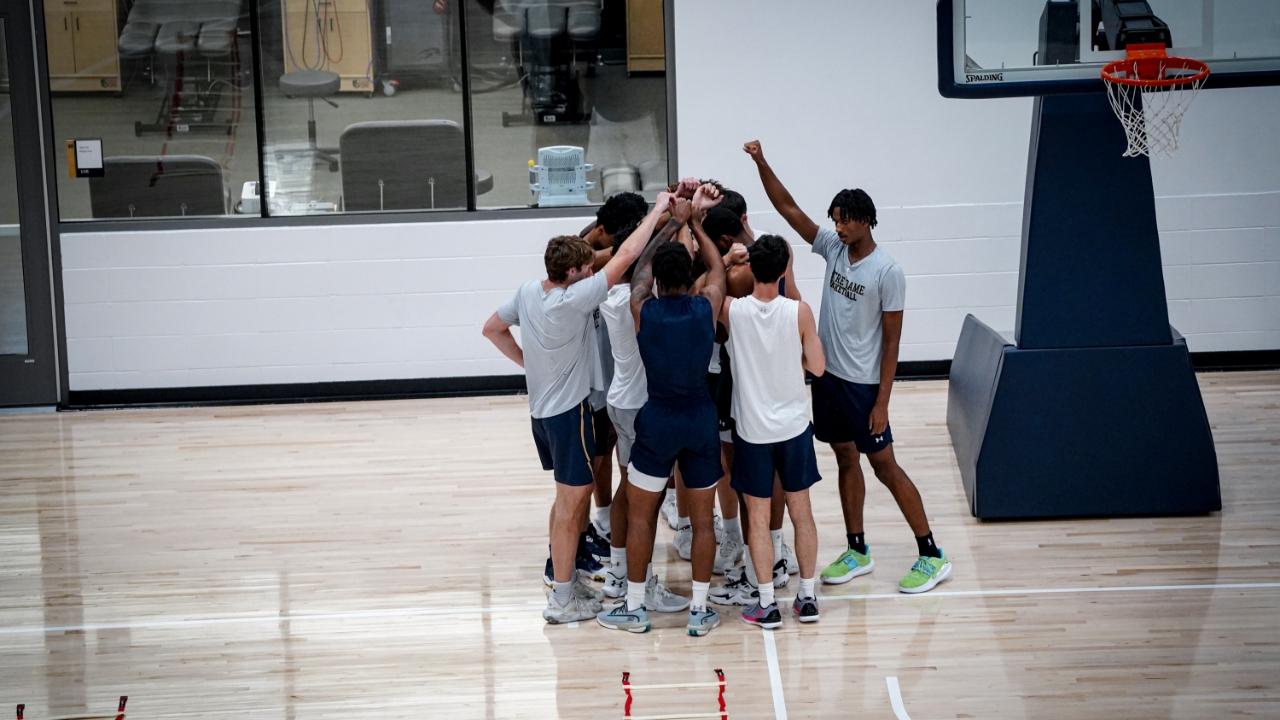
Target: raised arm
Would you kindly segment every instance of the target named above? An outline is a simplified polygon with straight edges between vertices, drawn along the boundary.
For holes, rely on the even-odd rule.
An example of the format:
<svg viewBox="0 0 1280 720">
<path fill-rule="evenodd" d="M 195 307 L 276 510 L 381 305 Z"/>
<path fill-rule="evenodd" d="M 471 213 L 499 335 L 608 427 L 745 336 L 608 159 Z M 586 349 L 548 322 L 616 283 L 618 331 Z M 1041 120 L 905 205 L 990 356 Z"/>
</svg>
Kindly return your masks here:
<svg viewBox="0 0 1280 720">
<path fill-rule="evenodd" d="M 689 200 L 676 200 L 670 219 L 662 232 L 651 238 L 636 262 L 636 268 L 632 273 L 630 306 L 637 331 L 639 330 L 642 304 L 652 298 L 653 275 L 652 270 L 652 262 L 657 249 L 662 244 L 669 241 L 688 219 L 691 209 Z"/>
<path fill-rule="evenodd" d="M 702 227 L 701 222 L 705 214 L 705 210 L 695 210 L 690 224 L 703 264 L 707 269 L 703 286 L 699 294 L 711 302 L 713 327 L 719 312 L 727 291 L 727 274 L 716 247 Z"/>
<path fill-rule="evenodd" d="M 798 321 L 802 350 L 802 366 L 815 376 L 822 376 L 825 371 L 825 356 L 820 339 L 818 335 L 814 315 L 808 303 L 800 302 L 798 317 Z"/>
<path fill-rule="evenodd" d="M 879 392 L 869 417 L 869 426 L 873 436 L 883 433 L 888 423 L 888 406 L 899 357 L 901 332 L 903 323 L 903 311 L 882 312 L 883 353 L 881 360 Z"/>
<path fill-rule="evenodd" d="M 524 364 L 523 351 L 514 338 L 510 330 L 512 325 L 502 320 L 496 311 L 484 324 L 482 334 L 498 348 L 502 354 L 523 368 Z"/>
<path fill-rule="evenodd" d="M 744 149 L 756 163 L 761 180 L 768 197 L 775 208 L 795 231 L 809 244 L 813 243 L 817 235 L 819 228 L 797 205 L 791 195 L 782 184 L 765 159 L 759 141 L 752 141 L 744 144 Z"/>
<path fill-rule="evenodd" d="M 654 206 L 637 228 L 619 248 L 617 253 L 604 265 L 602 272 L 607 276 L 607 284 L 610 288 L 617 283 L 626 270 L 636 259 L 640 254 L 646 243 L 651 237 L 658 221 L 659 217 L 666 213 L 672 197 L 667 193 L 660 193 Z"/>
</svg>

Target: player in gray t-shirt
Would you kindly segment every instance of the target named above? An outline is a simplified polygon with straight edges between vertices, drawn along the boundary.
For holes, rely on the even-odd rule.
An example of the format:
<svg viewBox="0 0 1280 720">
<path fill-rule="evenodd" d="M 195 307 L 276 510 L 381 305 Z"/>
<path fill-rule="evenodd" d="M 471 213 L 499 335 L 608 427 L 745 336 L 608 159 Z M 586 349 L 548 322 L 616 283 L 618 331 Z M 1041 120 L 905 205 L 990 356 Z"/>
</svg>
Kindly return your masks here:
<svg viewBox="0 0 1280 720">
<path fill-rule="evenodd" d="M 765 190 L 775 209 L 827 262 L 818 330 L 827 359 L 826 373 L 812 382 L 815 438 L 831 445 L 838 461 L 840 492 L 849 548 L 820 574 L 825 583 L 842 583 L 874 570 L 863 530 L 864 480 L 858 458 L 865 453 L 878 479 L 889 488 L 917 539 L 919 557 L 909 574 L 898 584 L 903 593 L 927 592 L 951 574 L 951 564 L 934 541 L 918 490 L 895 460 L 888 417 L 888 404 L 898 360 L 905 296 L 905 274 L 884 249 L 876 245 L 871 232 L 877 223 L 874 203 L 863 189 L 843 190 L 836 195 L 827 211 L 835 230 L 821 228 L 801 210 L 765 160 L 758 140 L 746 144 L 743 149 L 755 161 Z"/>
<path fill-rule="evenodd" d="M 640 254 L 658 219 L 666 211 L 671 198 L 663 193 L 643 222 L 598 274 L 593 273 L 594 251 L 583 238 L 565 235 L 549 240 L 544 258 L 547 272 L 546 280 L 527 282 L 485 322 L 483 333 L 505 356 L 525 368 L 534 438 L 544 470 L 554 470 L 556 497 L 551 516 L 551 548 L 555 580 L 543 616 L 551 624 L 591 619 L 600 611 L 601 592 L 576 579 L 575 559 L 593 485 L 594 435 L 588 396 L 592 389 L 604 389 L 593 315 L 610 288 Z M 516 342 L 510 327 L 520 325 L 524 347 Z"/>
</svg>

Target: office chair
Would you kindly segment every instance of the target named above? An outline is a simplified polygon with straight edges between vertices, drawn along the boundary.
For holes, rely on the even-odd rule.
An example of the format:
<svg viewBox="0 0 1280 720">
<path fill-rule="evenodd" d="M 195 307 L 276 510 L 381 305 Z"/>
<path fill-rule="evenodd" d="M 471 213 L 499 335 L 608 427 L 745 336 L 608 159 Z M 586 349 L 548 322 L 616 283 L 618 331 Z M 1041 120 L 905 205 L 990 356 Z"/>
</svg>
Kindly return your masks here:
<svg viewBox="0 0 1280 720">
<path fill-rule="evenodd" d="M 467 207 L 465 150 L 462 129 L 457 123 L 445 120 L 415 120 L 411 121 L 372 121 L 356 123 L 346 128 L 339 139 L 342 164 L 343 206 L 345 211 L 425 210 Z M 493 188 L 492 174 L 477 169 L 476 174 L 476 195 L 488 192 Z"/>
<path fill-rule="evenodd" d="M 229 214 L 230 194 L 224 180 L 223 170 L 218 163 L 208 157 L 175 155 L 171 156 L 120 156 L 104 158 L 104 176 L 89 178 L 92 218 L 105 218 L 211 216 Z"/>
</svg>

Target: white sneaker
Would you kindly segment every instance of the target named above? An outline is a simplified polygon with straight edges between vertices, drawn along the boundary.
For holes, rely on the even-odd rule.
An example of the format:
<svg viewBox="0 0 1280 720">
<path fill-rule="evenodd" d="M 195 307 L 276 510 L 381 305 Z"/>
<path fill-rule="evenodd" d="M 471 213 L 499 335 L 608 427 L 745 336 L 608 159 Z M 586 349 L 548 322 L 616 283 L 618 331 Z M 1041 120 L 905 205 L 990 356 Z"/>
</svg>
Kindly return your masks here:
<svg viewBox="0 0 1280 720">
<path fill-rule="evenodd" d="M 592 601 L 598 605 L 603 601 L 603 592 L 595 588 L 584 581 L 582 573 L 576 573 L 572 583 L 572 594 L 576 597 Z"/>
<path fill-rule="evenodd" d="M 674 541 L 674 546 L 680 558 L 687 561 L 691 560 L 692 526 L 687 525 L 678 529 Z"/>
<path fill-rule="evenodd" d="M 646 584 L 645 599 L 644 605 L 646 609 L 657 612 L 666 613 L 680 612 L 688 608 L 691 603 L 690 599 L 675 595 L 655 574 L 650 576 Z"/>
<path fill-rule="evenodd" d="M 714 531 L 717 544 L 723 544 L 726 540 L 726 533 L 723 520 L 719 514 L 718 510 L 713 509 L 713 519 Z"/>
<path fill-rule="evenodd" d="M 782 544 L 782 552 L 783 558 L 786 562 L 785 571 L 790 575 L 799 575 L 799 569 L 798 562 L 792 549 L 784 541 Z"/>
<path fill-rule="evenodd" d="M 734 581 L 728 581 L 723 585 L 711 589 L 708 596 L 710 602 L 721 605 L 727 605 L 746 606 L 751 605 L 758 601 L 759 596 L 758 589 L 747 580 L 745 574 L 740 578 Z"/>
<path fill-rule="evenodd" d="M 741 561 L 744 555 L 744 544 L 732 538 L 727 538 L 719 545 L 714 561 L 713 570 L 714 574 L 724 575 Z"/>
<path fill-rule="evenodd" d="M 660 517 L 665 518 L 671 530 L 678 530 L 678 525 L 679 515 L 674 492 L 670 492 L 665 495 L 660 511 Z"/>
<path fill-rule="evenodd" d="M 727 568 L 724 573 L 726 584 L 729 584 L 740 581 L 747 581 L 745 565 Z M 782 566 L 782 561 L 774 565 L 773 580 L 775 588 L 780 588 L 786 586 L 789 582 L 789 575 Z"/>
<path fill-rule="evenodd" d="M 618 598 L 625 595 L 627 586 L 627 569 L 625 566 L 617 567 L 610 566 L 606 573 L 606 578 L 602 590 L 603 594 L 610 598 Z"/>
<path fill-rule="evenodd" d="M 599 603 L 573 595 L 566 606 L 557 605 L 553 594 L 548 594 L 548 606 L 543 611 L 542 615 L 545 621 L 552 624 L 561 624 L 588 620 L 596 616 L 602 609 Z"/>
</svg>

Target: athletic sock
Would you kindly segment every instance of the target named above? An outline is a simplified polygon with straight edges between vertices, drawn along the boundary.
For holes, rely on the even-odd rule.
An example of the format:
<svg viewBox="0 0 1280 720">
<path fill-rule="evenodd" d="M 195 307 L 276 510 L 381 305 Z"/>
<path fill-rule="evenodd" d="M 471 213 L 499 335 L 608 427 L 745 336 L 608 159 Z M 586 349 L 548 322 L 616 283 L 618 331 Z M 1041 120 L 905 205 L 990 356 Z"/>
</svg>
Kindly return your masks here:
<svg viewBox="0 0 1280 720">
<path fill-rule="evenodd" d="M 595 523 L 597 527 L 604 535 L 611 535 L 611 526 L 610 505 L 605 505 L 597 508 L 595 514 Z"/>
<path fill-rule="evenodd" d="M 626 605 L 627 609 L 632 610 L 638 609 L 644 605 L 646 582 L 640 582 L 628 581 L 626 597 Z"/>
<path fill-rule="evenodd" d="M 775 565 L 778 561 L 783 559 L 783 553 L 782 549 L 783 539 L 783 530 L 781 529 L 770 531 L 774 552 L 774 557 Z"/>
<path fill-rule="evenodd" d="M 624 547 L 610 547 L 610 563 L 612 568 L 617 569 L 621 569 L 625 576 L 627 564 L 627 549 Z"/>
<path fill-rule="evenodd" d="M 723 521 L 726 536 L 739 542 L 743 541 L 740 522 L 740 516 L 732 518 L 725 518 Z"/>
<path fill-rule="evenodd" d="M 753 586 L 757 586 L 759 585 L 752 559 L 750 547 L 749 546 L 744 548 L 744 565 L 748 582 Z"/>
<path fill-rule="evenodd" d="M 942 553 L 935 544 L 932 531 L 924 536 L 916 537 L 919 555 L 924 557 L 939 558 L 943 557 Z"/>
<path fill-rule="evenodd" d="M 710 587 L 710 582 L 704 582 L 692 581 L 692 595 L 691 610 L 698 611 L 705 611 Z"/>
<path fill-rule="evenodd" d="M 767 608 L 775 603 L 774 593 L 774 588 L 772 583 L 767 583 L 758 587 L 759 593 L 759 605 L 763 608 Z"/>
<path fill-rule="evenodd" d="M 678 530 L 682 530 L 687 527 L 691 527 L 691 521 L 690 517 L 687 516 L 683 517 L 678 517 Z"/>
<path fill-rule="evenodd" d="M 801 578 L 799 590 L 797 597 L 801 599 L 812 599 L 816 598 L 815 591 L 815 578 Z"/>
<path fill-rule="evenodd" d="M 572 580 L 568 582 L 554 582 L 552 590 L 552 595 L 556 604 L 562 607 L 569 605 L 572 595 Z"/>
<path fill-rule="evenodd" d="M 859 532 L 855 533 L 846 533 L 849 548 L 860 554 L 867 555 L 867 548 L 865 542 L 865 532 Z"/>
</svg>

